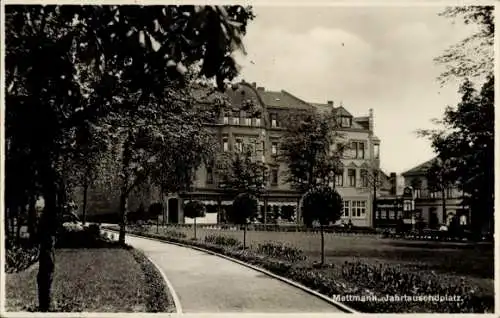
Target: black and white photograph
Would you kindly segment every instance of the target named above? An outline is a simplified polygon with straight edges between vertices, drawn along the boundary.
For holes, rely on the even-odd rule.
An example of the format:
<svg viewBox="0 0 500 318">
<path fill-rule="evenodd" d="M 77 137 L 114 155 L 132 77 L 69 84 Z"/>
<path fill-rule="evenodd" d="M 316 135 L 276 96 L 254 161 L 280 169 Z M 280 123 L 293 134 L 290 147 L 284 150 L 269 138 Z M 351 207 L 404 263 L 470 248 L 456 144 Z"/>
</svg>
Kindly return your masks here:
<svg viewBox="0 0 500 318">
<path fill-rule="evenodd" d="M 156 1 L 72 2 L 7 2 L 1 4 L 0 209 L 0 311 L 2 316 L 25 317 L 64 313 L 69 317 L 88 314 L 115 317 L 156 313 L 161 316 L 262 314 L 331 317 L 335 314 L 406 314 L 469 313 L 494 315 L 499 264 L 495 264 L 495 143 L 495 70 L 498 45 L 495 38 L 496 7 L 493 2 L 460 3 L 455 1 L 332 2 L 296 2 L 174 3 Z"/>
</svg>

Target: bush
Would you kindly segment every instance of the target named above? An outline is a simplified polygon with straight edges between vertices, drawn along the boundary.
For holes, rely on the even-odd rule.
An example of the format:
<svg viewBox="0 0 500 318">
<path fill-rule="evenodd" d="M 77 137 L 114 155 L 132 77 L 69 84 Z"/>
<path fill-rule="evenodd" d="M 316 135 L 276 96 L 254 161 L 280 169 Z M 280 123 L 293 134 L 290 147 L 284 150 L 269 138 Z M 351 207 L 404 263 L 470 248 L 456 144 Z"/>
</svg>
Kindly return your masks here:
<svg viewBox="0 0 500 318">
<path fill-rule="evenodd" d="M 33 264 L 38 260 L 38 256 L 39 251 L 38 247 L 33 247 L 11 246 L 8 248 L 6 248 L 5 257 L 5 273 L 11 273 L 18 272 L 26 269 Z"/>
<path fill-rule="evenodd" d="M 185 238 L 188 236 L 184 233 L 179 231 L 171 230 L 169 230 L 164 232 L 166 236 L 174 238 Z"/>
<path fill-rule="evenodd" d="M 205 237 L 204 241 L 208 243 L 225 246 L 233 246 L 231 247 L 240 246 L 241 242 L 235 238 L 223 236 L 213 235 L 209 235 Z"/>
<path fill-rule="evenodd" d="M 95 224 L 84 227 L 80 225 L 68 224 L 64 224 L 61 230 L 58 234 L 56 244 L 56 248 L 89 248 L 110 247 L 118 244 L 109 239 L 102 234 L 99 226 Z"/>
<path fill-rule="evenodd" d="M 286 244 L 282 243 L 266 242 L 258 245 L 256 251 L 274 258 L 280 258 L 290 262 L 295 262 L 305 260 L 306 257 L 303 254 L 302 250 Z"/>
</svg>

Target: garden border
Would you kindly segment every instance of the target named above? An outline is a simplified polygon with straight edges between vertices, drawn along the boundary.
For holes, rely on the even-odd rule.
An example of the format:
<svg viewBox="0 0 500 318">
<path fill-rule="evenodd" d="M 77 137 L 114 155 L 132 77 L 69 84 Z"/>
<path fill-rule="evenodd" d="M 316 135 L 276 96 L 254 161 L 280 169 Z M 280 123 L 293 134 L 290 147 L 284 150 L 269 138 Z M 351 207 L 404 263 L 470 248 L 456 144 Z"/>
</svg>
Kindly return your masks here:
<svg viewBox="0 0 500 318">
<path fill-rule="evenodd" d="M 345 313 L 352 313 L 354 314 L 361 313 L 326 296 L 303 285 L 284 277 L 275 274 L 271 272 L 259 267 L 219 253 L 195 246 L 187 244 L 175 242 L 168 241 L 167 239 L 163 239 L 153 238 L 136 234 L 128 233 L 127 231 L 127 235 L 148 239 L 164 243 L 171 244 L 196 250 L 228 260 L 249 268 L 257 271 L 291 285 L 304 291 L 323 300 L 336 307 Z M 105 229 L 111 231 L 117 234 L 117 230 Z"/>
<path fill-rule="evenodd" d="M 181 314 L 183 313 L 181 304 L 177 294 L 174 289 L 166 275 L 163 271 L 157 264 L 155 261 L 154 261 L 148 256 L 144 254 L 146 258 L 150 261 L 159 272 L 163 279 L 171 295 L 174 302 L 175 309 L 175 313 L 177 314 Z"/>
</svg>

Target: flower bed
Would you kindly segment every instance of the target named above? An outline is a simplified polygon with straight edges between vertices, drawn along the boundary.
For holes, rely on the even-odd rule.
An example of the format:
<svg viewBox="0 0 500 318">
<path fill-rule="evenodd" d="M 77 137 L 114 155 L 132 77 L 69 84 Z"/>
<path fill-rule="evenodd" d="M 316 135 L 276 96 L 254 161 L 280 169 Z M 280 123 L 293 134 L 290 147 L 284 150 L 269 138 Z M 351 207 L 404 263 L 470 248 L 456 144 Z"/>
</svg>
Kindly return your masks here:
<svg viewBox="0 0 500 318">
<path fill-rule="evenodd" d="M 380 312 L 395 313 L 418 312 L 465 313 L 493 312 L 493 296 L 478 294 L 473 288 L 463 281 L 458 284 L 444 284 L 435 279 L 425 279 L 419 276 L 418 272 L 412 273 L 398 266 L 386 264 L 377 265 L 360 262 L 345 262 L 345 264 L 325 266 L 317 268 L 299 266 L 299 261 L 303 259 L 301 251 L 279 243 L 264 243 L 246 250 L 241 249 L 241 243 L 237 239 L 214 235 L 207 236 L 204 242 L 180 238 L 179 234 L 168 233 L 162 234 L 155 234 L 138 231 L 131 231 L 130 233 L 199 247 L 231 257 L 261 267 L 281 276 L 300 283 L 329 297 L 336 295 L 352 295 L 358 297 L 369 297 L 363 301 L 357 301 L 347 302 L 346 305 L 362 312 L 376 313 Z M 393 296 L 430 296 L 460 296 L 461 300 L 456 302 L 408 301 L 379 301 L 369 300 L 371 296 L 383 297 L 388 295 Z"/>
</svg>

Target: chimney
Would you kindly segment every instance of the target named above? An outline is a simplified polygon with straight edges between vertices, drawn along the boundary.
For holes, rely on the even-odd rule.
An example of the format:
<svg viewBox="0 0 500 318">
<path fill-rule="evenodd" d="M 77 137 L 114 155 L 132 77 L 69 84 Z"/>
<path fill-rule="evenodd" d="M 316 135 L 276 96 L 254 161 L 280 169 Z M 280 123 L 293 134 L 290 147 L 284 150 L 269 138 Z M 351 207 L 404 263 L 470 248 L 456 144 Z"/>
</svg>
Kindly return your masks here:
<svg viewBox="0 0 500 318">
<path fill-rule="evenodd" d="M 327 101 L 328 106 L 332 108 L 334 107 L 334 105 L 333 101 Z"/>
<path fill-rule="evenodd" d="M 260 92 L 264 92 L 265 90 L 265 88 L 263 87 L 259 87 L 256 89 Z"/>
<path fill-rule="evenodd" d="M 252 85 L 255 89 L 257 86 L 256 82 L 253 82 Z"/>
<path fill-rule="evenodd" d="M 369 131 L 372 132 L 374 131 L 374 121 L 373 108 L 370 108 L 369 111 Z"/>
<path fill-rule="evenodd" d="M 397 177 L 396 173 L 392 172 L 391 174 L 390 172 L 390 195 L 397 195 Z"/>
</svg>

